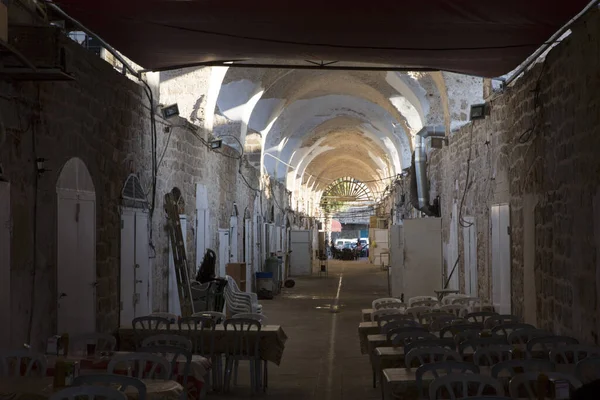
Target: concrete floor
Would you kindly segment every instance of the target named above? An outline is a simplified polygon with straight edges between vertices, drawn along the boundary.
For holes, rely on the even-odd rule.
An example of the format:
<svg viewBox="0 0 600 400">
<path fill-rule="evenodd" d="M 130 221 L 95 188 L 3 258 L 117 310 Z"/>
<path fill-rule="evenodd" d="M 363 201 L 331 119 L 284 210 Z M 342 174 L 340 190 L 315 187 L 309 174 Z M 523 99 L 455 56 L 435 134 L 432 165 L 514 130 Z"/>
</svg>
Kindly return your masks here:
<svg viewBox="0 0 600 400">
<path fill-rule="evenodd" d="M 288 337 L 281 365 L 269 364 L 269 386 L 267 393 L 253 396 L 270 399 L 301 400 L 317 399 L 324 400 L 371 400 L 380 399 L 380 390 L 371 388 L 371 372 L 368 357 L 360 354 L 357 329 L 362 317 L 361 310 L 368 307 L 373 299 L 387 296 L 387 278 L 385 272 L 365 261 L 330 261 L 329 276 L 321 278 L 316 274 L 311 277 L 297 278 L 295 288 L 285 290 L 273 300 L 262 300 L 263 312 L 269 319 L 269 324 L 281 324 Z M 240 367 L 238 387 L 233 387 L 230 394 L 208 395 L 213 398 L 250 398 L 249 380 L 247 368 Z M 334 303 L 339 290 L 339 313 L 331 313 L 330 306 Z"/>
</svg>

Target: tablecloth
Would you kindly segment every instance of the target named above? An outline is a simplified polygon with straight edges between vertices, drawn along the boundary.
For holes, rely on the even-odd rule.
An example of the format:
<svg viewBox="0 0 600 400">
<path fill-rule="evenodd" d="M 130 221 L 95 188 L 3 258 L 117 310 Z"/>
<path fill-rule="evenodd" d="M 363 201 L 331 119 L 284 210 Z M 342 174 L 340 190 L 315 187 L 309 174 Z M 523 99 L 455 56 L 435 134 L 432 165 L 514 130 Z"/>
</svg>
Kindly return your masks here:
<svg viewBox="0 0 600 400">
<path fill-rule="evenodd" d="M 54 393 L 61 389 L 53 389 L 53 377 L 9 377 L 0 377 L 0 400 L 46 400 Z M 178 383 L 174 381 L 154 380 L 142 380 L 146 384 L 147 394 L 146 400 L 179 400 L 181 394 L 183 390 L 182 386 Z M 136 388 L 127 388 L 125 393 L 129 399 L 134 400 L 138 399 Z"/>
<path fill-rule="evenodd" d="M 260 332 L 259 349 L 261 359 L 280 365 L 287 340 L 287 336 L 280 325 L 263 325 Z M 215 326 L 215 351 L 218 353 L 226 353 L 228 343 L 232 343 L 234 332 L 231 330 L 225 331 L 223 324 Z M 132 327 L 123 327 L 118 330 L 119 349 L 123 351 L 131 351 L 135 349 L 136 338 Z M 175 334 L 179 334 L 179 329 L 177 325 L 173 324 L 168 328 L 162 328 L 160 333 L 164 333 L 168 330 Z M 196 331 L 195 335 L 203 335 L 208 340 L 212 331 Z M 155 334 L 154 332 L 139 333 L 142 339 Z M 189 332 L 186 326 L 182 326 L 181 334 L 187 336 Z M 254 328 L 251 332 L 257 332 Z"/>
</svg>

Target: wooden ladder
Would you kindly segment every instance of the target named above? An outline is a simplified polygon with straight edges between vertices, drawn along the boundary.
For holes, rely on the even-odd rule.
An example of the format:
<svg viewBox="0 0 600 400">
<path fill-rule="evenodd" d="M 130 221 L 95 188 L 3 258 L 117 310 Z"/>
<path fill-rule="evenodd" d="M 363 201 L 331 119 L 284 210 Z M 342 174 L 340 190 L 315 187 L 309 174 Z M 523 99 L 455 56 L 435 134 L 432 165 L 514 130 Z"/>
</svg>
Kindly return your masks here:
<svg viewBox="0 0 600 400">
<path fill-rule="evenodd" d="M 169 192 L 164 197 L 164 206 L 167 216 L 167 229 L 170 239 L 173 256 L 177 285 L 182 317 L 190 316 L 194 313 L 190 282 L 188 265 L 187 261 L 182 229 L 180 221 L 178 206 L 177 201 L 173 193 Z"/>
</svg>

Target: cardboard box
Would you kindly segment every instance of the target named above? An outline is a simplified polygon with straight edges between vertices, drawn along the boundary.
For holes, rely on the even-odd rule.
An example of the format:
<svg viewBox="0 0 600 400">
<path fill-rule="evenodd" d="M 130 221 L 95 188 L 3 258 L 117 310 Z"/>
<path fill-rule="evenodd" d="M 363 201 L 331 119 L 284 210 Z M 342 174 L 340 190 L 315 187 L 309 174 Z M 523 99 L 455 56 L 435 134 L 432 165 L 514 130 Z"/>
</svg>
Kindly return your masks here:
<svg viewBox="0 0 600 400">
<path fill-rule="evenodd" d="M 0 40 L 8 43 L 8 0 L 0 0 Z"/>
</svg>

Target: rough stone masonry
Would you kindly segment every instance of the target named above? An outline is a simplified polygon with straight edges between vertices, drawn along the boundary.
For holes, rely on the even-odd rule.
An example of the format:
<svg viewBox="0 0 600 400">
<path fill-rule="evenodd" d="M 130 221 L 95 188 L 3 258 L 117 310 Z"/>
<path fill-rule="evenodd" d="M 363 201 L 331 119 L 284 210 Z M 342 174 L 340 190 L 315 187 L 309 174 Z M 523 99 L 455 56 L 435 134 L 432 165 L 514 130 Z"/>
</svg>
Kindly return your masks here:
<svg viewBox="0 0 600 400">
<path fill-rule="evenodd" d="M 550 52 L 542 63 L 536 65 L 503 93 L 489 99 L 492 114 L 484 120 L 475 121 L 456 132 L 449 138 L 449 145 L 430 154 L 429 172 L 432 188 L 431 197 L 441 197 L 444 241 L 448 242 L 454 204 L 458 210 L 466 183 L 467 189 L 462 215 L 474 217 L 477 231 L 477 263 L 479 279 L 478 294 L 489 299 L 492 292 L 490 206 L 507 202 L 510 206 L 511 268 L 511 295 L 513 312 L 546 329 L 579 338 L 583 342 L 598 342 L 598 295 L 600 287 L 600 269 L 598 253 L 600 238 L 600 82 L 600 12 L 595 11 L 571 30 L 572 34 Z M 461 258 L 460 283 L 464 289 L 465 279 L 463 236 L 459 233 L 459 250 Z M 465 182 L 469 151 L 471 155 L 469 183 Z"/>
</svg>

